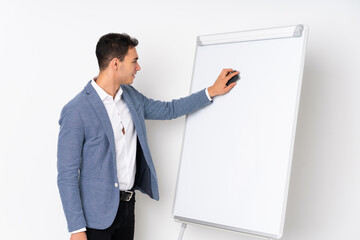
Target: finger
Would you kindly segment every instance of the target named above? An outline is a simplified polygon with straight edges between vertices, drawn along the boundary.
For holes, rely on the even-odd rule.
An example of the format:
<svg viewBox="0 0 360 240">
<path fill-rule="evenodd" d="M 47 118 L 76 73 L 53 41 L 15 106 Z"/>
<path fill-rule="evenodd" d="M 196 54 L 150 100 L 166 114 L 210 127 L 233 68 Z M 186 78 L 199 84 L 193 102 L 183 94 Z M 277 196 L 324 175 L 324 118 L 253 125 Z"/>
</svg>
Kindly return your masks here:
<svg viewBox="0 0 360 240">
<path fill-rule="evenodd" d="M 239 71 L 236 71 L 231 73 L 227 76 L 230 80 L 233 76 L 234 76 L 239 74 L 240 72 Z"/>
<path fill-rule="evenodd" d="M 222 75 L 226 76 L 226 74 L 233 71 L 233 69 L 231 68 L 224 68 L 221 73 Z"/>
<path fill-rule="evenodd" d="M 229 92 L 233 87 L 236 87 L 234 86 L 238 83 L 235 82 L 230 84 L 228 85 L 230 86 L 228 86 L 223 90 L 227 91 L 225 93 Z"/>
<path fill-rule="evenodd" d="M 239 74 L 241 72 L 238 71 L 236 71 L 230 74 L 224 78 L 223 83 L 225 83 L 225 84 L 233 77 Z"/>
<path fill-rule="evenodd" d="M 237 71 L 232 71 L 234 72 L 229 72 L 228 75 L 225 76 L 224 81 L 226 83 L 233 77 L 237 75 L 238 74 L 240 73 Z"/>
</svg>

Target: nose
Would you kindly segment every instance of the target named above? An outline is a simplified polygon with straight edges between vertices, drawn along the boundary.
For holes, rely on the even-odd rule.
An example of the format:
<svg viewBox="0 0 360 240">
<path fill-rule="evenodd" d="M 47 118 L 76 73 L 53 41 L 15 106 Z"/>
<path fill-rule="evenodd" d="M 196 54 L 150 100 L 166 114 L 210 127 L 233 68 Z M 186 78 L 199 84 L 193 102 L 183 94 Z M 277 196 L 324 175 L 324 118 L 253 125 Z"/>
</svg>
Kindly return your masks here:
<svg viewBox="0 0 360 240">
<path fill-rule="evenodd" d="M 136 67 L 136 71 L 140 71 L 141 69 L 140 65 L 137 63 Z"/>
</svg>

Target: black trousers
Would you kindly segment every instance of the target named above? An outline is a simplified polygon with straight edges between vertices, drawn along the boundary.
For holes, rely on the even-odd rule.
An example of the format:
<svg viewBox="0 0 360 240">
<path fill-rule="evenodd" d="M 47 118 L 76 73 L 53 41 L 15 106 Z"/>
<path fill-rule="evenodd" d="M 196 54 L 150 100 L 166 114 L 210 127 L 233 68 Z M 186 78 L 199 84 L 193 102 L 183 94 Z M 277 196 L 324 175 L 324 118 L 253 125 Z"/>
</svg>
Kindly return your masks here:
<svg viewBox="0 0 360 240">
<path fill-rule="evenodd" d="M 102 230 L 97 229 L 87 228 L 86 232 L 88 240 L 133 240 L 134 236 L 134 230 L 135 216 L 134 212 L 135 208 L 135 194 L 129 202 L 124 201 L 120 201 L 120 202 L 115 220 L 109 228 Z"/>
</svg>

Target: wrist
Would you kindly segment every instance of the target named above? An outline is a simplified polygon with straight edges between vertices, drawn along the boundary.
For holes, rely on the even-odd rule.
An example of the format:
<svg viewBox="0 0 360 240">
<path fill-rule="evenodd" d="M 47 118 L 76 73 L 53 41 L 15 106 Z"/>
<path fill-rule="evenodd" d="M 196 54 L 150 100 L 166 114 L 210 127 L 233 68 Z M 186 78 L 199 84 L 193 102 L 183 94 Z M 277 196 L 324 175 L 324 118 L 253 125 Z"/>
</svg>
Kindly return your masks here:
<svg viewBox="0 0 360 240">
<path fill-rule="evenodd" d="M 85 231 L 83 232 L 72 233 L 70 237 L 70 240 L 87 240 L 87 236 Z"/>
<path fill-rule="evenodd" d="M 207 88 L 210 98 L 212 98 L 216 96 L 213 89 L 213 86 L 209 87 L 208 86 L 208 90 Z"/>
</svg>

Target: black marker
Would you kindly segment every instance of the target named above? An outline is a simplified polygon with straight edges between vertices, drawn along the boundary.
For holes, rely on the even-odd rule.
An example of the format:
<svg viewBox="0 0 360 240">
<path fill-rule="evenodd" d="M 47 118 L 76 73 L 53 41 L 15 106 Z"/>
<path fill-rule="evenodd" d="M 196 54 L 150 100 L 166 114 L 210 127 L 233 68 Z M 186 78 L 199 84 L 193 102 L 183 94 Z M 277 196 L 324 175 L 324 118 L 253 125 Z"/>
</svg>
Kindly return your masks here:
<svg viewBox="0 0 360 240">
<path fill-rule="evenodd" d="M 226 84 L 226 86 L 228 86 L 232 83 L 238 81 L 240 78 L 239 74 L 241 73 L 238 74 L 234 76 L 230 79 L 229 80 Z M 225 75 L 227 76 L 232 73 L 236 72 L 236 70 L 235 70 L 231 72 L 229 72 Z"/>
</svg>

